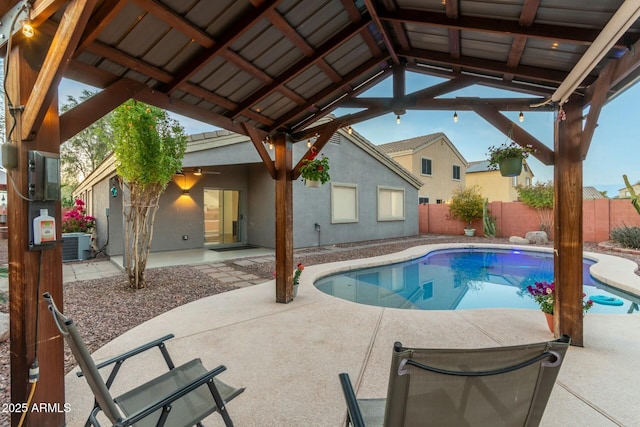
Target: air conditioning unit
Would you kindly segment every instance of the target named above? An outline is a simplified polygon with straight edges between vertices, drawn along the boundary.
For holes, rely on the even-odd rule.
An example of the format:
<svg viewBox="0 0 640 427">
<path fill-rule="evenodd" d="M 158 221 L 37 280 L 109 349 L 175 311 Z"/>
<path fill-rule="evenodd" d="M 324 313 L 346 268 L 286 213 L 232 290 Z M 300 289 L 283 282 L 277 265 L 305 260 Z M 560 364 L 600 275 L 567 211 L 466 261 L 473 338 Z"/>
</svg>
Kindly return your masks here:
<svg viewBox="0 0 640 427">
<path fill-rule="evenodd" d="M 63 261 L 70 261 L 85 260 L 89 258 L 90 253 L 91 235 L 86 233 L 62 233 L 62 257 Z"/>
</svg>

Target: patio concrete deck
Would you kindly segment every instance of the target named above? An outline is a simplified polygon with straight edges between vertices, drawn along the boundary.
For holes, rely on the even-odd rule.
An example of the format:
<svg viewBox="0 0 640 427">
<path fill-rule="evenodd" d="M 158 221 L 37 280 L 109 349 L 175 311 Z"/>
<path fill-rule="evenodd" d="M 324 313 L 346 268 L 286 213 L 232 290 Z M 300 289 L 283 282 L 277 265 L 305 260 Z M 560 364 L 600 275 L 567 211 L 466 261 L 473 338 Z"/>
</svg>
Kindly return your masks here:
<svg viewBox="0 0 640 427">
<path fill-rule="evenodd" d="M 170 332 L 177 336 L 167 344 L 175 363 L 182 363 L 199 356 L 210 370 L 221 363 L 229 368 L 220 378 L 234 385 L 247 387 L 246 391 L 227 406 L 236 426 L 338 426 L 343 424 L 346 410 L 338 379 L 339 372 L 349 372 L 359 397 L 379 397 L 385 395 L 392 345 L 397 340 L 408 346 L 469 348 L 517 344 L 552 339 L 540 310 L 502 309 L 444 311 L 401 310 L 360 305 L 329 296 L 315 289 L 314 280 L 330 271 L 360 267 L 387 259 L 410 258 L 425 247 L 404 251 L 398 255 L 307 267 L 301 279 L 301 288 L 295 301 L 285 305 L 275 303 L 275 286 L 273 281 L 209 297 L 180 307 L 155 318 L 122 335 L 96 352 L 95 360 L 103 360 L 142 343 Z M 584 319 L 584 348 L 571 347 L 560 373 L 542 422 L 542 426 L 634 426 L 640 423 L 640 407 L 637 403 L 640 353 L 640 315 L 589 314 Z M 113 388 L 115 394 L 159 373 L 164 368 L 159 352 L 154 351 L 124 365 Z M 67 426 L 82 426 L 92 404 L 92 397 L 84 380 L 71 373 L 66 378 L 66 395 L 72 411 L 67 414 Z M 640 294 L 640 278 L 633 273 L 634 263 L 612 263 L 609 272 L 603 259 L 599 270 L 615 283 L 617 275 L 622 275 L 630 288 Z M 224 425 L 215 413 L 205 425 Z"/>
</svg>

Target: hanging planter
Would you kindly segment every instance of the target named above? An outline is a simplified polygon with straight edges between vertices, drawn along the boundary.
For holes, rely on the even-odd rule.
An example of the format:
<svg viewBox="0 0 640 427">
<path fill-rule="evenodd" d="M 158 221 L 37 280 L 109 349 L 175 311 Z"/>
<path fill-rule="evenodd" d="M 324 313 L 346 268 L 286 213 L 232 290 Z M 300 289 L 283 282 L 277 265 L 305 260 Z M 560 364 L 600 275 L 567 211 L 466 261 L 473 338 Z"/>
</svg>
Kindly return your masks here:
<svg viewBox="0 0 640 427">
<path fill-rule="evenodd" d="M 509 177 L 520 176 L 522 169 L 522 156 L 516 156 L 512 157 L 505 158 L 499 162 L 499 170 L 502 176 Z"/>
<path fill-rule="evenodd" d="M 302 160 L 302 165 L 300 168 L 300 175 L 305 181 L 305 185 L 308 187 L 316 187 L 329 181 L 330 180 L 329 169 L 329 164 L 328 157 L 322 155 L 321 159 L 316 159 L 317 152 L 314 147 L 308 157 Z"/>
<path fill-rule="evenodd" d="M 522 170 L 522 161 L 528 157 L 534 151 L 531 146 L 522 146 L 511 140 L 510 143 L 505 143 L 497 147 L 493 146 L 489 147 L 488 151 L 489 161 L 489 170 L 494 170 L 499 169 L 502 176 L 508 177 L 519 176 Z M 511 130 L 508 136 L 508 142 L 511 138 Z"/>
</svg>

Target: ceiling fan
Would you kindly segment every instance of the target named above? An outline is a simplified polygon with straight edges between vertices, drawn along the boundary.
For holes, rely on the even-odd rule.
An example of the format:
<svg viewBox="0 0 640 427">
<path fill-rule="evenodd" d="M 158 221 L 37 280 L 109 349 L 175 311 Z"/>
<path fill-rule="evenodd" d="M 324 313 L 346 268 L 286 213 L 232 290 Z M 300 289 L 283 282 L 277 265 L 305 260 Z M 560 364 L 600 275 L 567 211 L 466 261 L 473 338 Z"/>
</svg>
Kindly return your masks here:
<svg viewBox="0 0 640 427">
<path fill-rule="evenodd" d="M 219 175 L 222 173 L 218 171 L 212 171 L 203 169 L 203 168 L 198 167 L 196 168 L 191 168 L 187 170 L 182 169 L 184 170 L 181 172 L 190 172 L 197 176 L 199 176 L 205 174 L 215 175 Z"/>
</svg>

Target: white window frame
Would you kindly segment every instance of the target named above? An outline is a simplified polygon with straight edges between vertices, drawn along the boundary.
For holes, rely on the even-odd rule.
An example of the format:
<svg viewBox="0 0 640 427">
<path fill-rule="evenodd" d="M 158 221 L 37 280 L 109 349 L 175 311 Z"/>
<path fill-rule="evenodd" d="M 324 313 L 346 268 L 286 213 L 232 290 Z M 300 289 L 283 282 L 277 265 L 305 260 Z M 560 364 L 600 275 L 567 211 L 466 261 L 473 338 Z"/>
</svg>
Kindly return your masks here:
<svg viewBox="0 0 640 427">
<path fill-rule="evenodd" d="M 425 157 L 421 157 L 421 161 L 420 168 L 421 175 L 426 176 L 433 176 L 433 160 L 430 158 Z M 423 164 L 424 160 L 428 160 L 430 163 L 430 173 L 425 173 L 423 170 Z"/>
<path fill-rule="evenodd" d="M 360 220 L 358 215 L 359 209 L 358 184 L 340 183 L 331 182 L 331 223 L 356 223 Z M 352 189 L 353 201 L 351 204 L 353 210 L 350 214 L 338 215 L 337 209 L 342 208 L 350 204 L 346 203 L 342 200 L 335 200 L 340 197 L 340 190 L 348 190 Z"/>
<path fill-rule="evenodd" d="M 462 168 L 460 165 L 454 164 L 452 166 L 452 179 L 456 181 L 460 181 L 461 180 L 462 172 Z M 458 168 L 458 172 L 459 176 L 457 179 L 455 176 L 454 171 L 456 167 Z"/>
<path fill-rule="evenodd" d="M 406 192 L 404 188 L 383 186 L 377 186 L 377 221 L 400 221 L 405 220 L 405 208 Z M 390 202 L 393 203 L 394 196 L 397 197 L 401 197 L 401 202 L 394 206 L 385 206 L 385 211 L 381 210 L 383 202 L 386 202 L 380 194 L 384 192 L 390 192 Z M 386 211 L 387 211 L 391 211 L 387 216 Z M 397 210 L 401 210 L 401 212 L 397 212 Z"/>
</svg>

